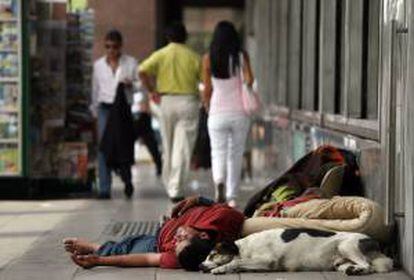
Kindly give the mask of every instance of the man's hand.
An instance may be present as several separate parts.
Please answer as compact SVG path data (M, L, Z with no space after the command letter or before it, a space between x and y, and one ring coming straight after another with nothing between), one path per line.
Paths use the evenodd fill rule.
M99 256L95 255L96 254L79 255L75 253L71 255L71 259L78 265L86 269L92 268L98 264Z
M123 82L128 89L132 88L133 84L131 79L126 78L126 79L123 80Z
M152 101L156 104L160 104L161 100L161 96L158 92L154 91L152 92L151 93L150 91L149 96L151 100Z
M202 106L203 106L206 112L209 112L209 108L210 106L209 102L202 102Z
M182 215L183 214L189 209L196 206L200 205L198 196L192 196L182 201L175 206L172 210L171 217L174 218Z
M141 102L140 105L140 112L142 112L149 113L150 111L150 107L149 103L147 99L144 100L146 101Z

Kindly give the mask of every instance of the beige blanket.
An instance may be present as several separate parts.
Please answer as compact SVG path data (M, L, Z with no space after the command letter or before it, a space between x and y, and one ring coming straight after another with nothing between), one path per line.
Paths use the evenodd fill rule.
M323 230L358 232L366 234L381 241L387 241L390 231L389 227L385 225L385 220L383 212L379 204L371 200L361 197L346 197L336 196L330 199L316 199L296 205L284 211L282 218L266 217L255 217L247 219L244 224L242 234L244 236L256 232L274 228L309 228Z

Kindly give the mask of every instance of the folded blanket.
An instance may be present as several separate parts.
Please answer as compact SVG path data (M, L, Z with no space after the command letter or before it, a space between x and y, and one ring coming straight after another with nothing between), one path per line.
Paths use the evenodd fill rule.
M298 204L283 211L281 218L257 217L247 219L244 224L242 234L244 236L257 232L273 228L307 228L332 231L339 231L358 232L366 234L381 241L387 241L390 231L390 227L385 225L385 220L383 212L379 204L366 198L360 197L346 197L336 196L330 199L315 199Z
M303 196L302 196L295 198L291 200L279 202L271 202L263 204L255 213L252 217L283 217L283 212L288 210L287 209L301 203L303 203L313 199L317 199L321 198L320 195L316 194L311 194Z
M355 155L352 152L327 145L319 146L316 150L309 153L296 162L293 166L282 175L269 183L261 190L253 195L248 201L244 210L244 214L248 217L252 216L256 210L260 208L263 204L271 201L272 195L280 187L288 186L296 190L295 194L296 198L309 188L321 187L325 181L326 175L336 167L341 167L339 171L340 180L335 180L334 184L329 183L325 185L330 185L328 195L339 195L343 196L347 195L356 196L356 195L363 196L363 189L358 166Z

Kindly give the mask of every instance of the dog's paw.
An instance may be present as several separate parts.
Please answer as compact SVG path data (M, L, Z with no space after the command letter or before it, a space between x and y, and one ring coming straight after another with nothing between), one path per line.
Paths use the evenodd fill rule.
M347 275L365 275L370 273L370 270L366 268L358 266L352 265L346 268L345 273Z
M216 268L215 268L210 271L211 273L216 275L221 274L225 274L227 271L224 269L220 267Z

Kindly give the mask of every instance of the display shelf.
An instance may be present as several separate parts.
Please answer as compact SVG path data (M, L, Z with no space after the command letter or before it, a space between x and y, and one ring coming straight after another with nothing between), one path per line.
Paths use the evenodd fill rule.
M17 109L1 108L2 107L0 104L0 114L15 114L13 113L18 114L19 112L20 111L16 108Z
M55 3L60 3L64 4L67 3L67 0L37 0L37 2L42 3L48 3L46 4Z
M18 53L18 50L12 49L0 49L0 53Z
M22 128L21 109L22 79L22 51L23 47L21 42L22 36L22 25L21 21L22 13L21 8L22 0L3 0L2 3L2 11L0 14L0 62L1 66L0 70L0 177L7 176L20 176L22 164L22 152L21 148L22 144Z
M16 18L0 18L0 23L7 22L7 23L9 22L13 22L18 23L18 19Z
M19 83L20 81L18 77L0 77L0 82L7 83Z
M20 140L15 138L9 138L11 139L5 138L0 138L0 144L19 144Z
M6 177L12 176L16 176L16 172L2 172L0 171L1 176ZM1 159L0 161L1 163Z
M93 119L89 110L90 96L90 89L92 72L92 68L85 64L90 62L93 56L92 51L93 42L94 18L93 14L87 11L81 12L77 11L68 14L67 37L67 62L66 66L67 74L67 97L66 120L67 137L72 141L83 143L89 147L88 161L92 159L97 155L94 154Z

